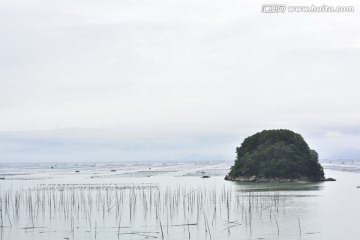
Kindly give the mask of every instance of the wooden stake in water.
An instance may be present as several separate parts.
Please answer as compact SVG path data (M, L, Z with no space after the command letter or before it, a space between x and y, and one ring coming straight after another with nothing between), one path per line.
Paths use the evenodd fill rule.
M279 234L279 228L277 220L275 214L273 214L276 224L277 228L278 236Z
M163 230L160 218L159 220L160 226L162 237L163 240L164 238Z

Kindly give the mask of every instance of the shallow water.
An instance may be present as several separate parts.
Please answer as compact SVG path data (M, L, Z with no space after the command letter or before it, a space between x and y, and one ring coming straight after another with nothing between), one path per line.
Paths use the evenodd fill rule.
M325 171L327 176L336 178L337 182L330 182L306 184L242 183L223 181L224 174L229 170L229 165L220 163L161 163L157 164L41 164L2 165L0 185L1 189L0 210L1 239L33 240L38 239L173 239L324 239L358 239L360 235L358 224L360 219L360 187L360 176L358 172L334 171L334 167ZM211 176L210 178L200 178L201 174Z

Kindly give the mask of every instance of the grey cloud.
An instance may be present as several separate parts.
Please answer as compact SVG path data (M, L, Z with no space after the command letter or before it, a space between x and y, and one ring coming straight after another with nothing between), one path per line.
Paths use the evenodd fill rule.
M63 158L73 159L87 153L88 149L99 149L97 159L108 152L114 159L118 157L135 159L136 145L142 150L144 159L164 158L176 155L178 159L194 156L222 156L232 160L233 150L245 137L263 129L276 128L289 128L304 134L314 149L320 149L320 156L334 156L332 150L337 146L360 148L355 141L359 124L358 78L360 71L357 65L360 53L359 14L302 14L266 15L260 13L261 3L252 1L109 1L102 3L95 1L63 1L55 3L40 1L1 1L0 10L0 130L4 132L32 132L30 140L1 136L2 151L10 158L18 158L20 150L37 149L38 153L47 148L45 158L55 156L63 149L71 149L66 144L77 146L77 150L61 153ZM89 134L82 129L96 129L102 137L92 133L89 138L93 142L84 141ZM327 132L345 132L342 137L328 137ZM43 131L57 132L42 139ZM73 129L72 135L62 129Z

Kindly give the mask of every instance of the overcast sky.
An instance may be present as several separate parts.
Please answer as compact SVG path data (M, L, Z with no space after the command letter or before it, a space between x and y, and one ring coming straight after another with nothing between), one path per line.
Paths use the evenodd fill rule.
M261 13L261 4L273 2L256 0L113 0L102 1L86 0L0 0L0 162L25 161L131 161L234 160L235 148L240 145L244 138L264 129L288 128L301 134L312 148L318 151L321 159L360 158L360 6L358 1L325 1L330 5L355 5L355 13L293 13L267 14ZM289 5L323 4L317 1L292 1L281 1Z

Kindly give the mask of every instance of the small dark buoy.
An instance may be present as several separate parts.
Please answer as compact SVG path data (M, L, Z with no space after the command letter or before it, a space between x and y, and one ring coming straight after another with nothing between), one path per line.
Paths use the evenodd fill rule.
M81 172L77 170L74 172L78 173Z
M210 176L205 175L200 178L210 178Z

